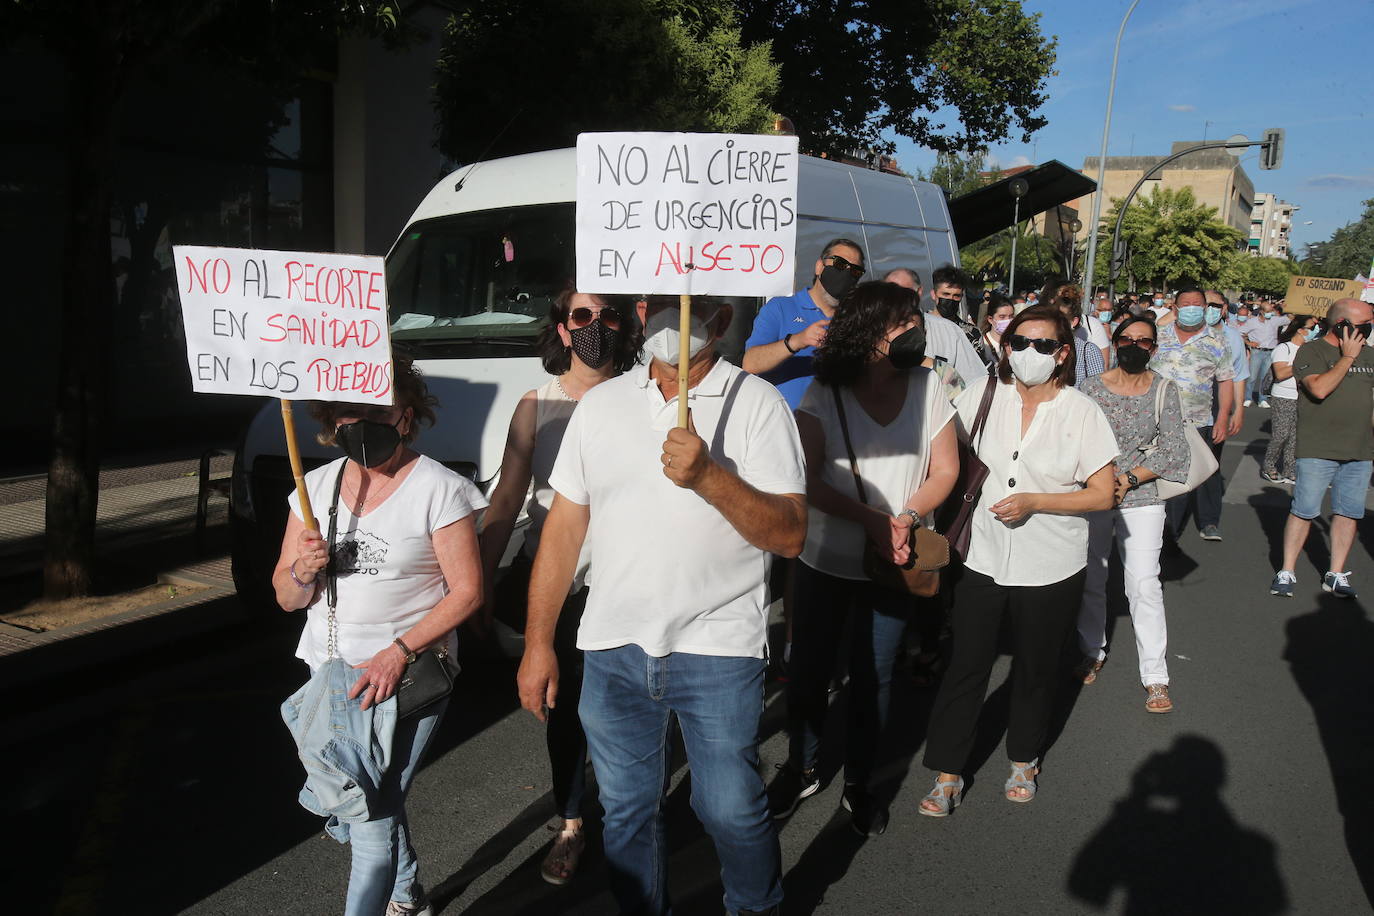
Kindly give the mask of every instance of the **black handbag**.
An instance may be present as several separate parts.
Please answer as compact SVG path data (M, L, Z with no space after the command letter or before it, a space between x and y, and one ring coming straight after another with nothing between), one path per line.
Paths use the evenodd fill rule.
M397 688L396 697L398 718L405 718L415 714L452 693L455 674L454 666L448 655L447 644L418 652L414 661L407 664ZM327 539L329 560L326 569L326 592L329 632L328 657L335 657L337 653L337 621L335 609L337 598L337 577L335 547L337 531L337 511L344 471L347 464L346 460L336 478L329 510L329 522Z

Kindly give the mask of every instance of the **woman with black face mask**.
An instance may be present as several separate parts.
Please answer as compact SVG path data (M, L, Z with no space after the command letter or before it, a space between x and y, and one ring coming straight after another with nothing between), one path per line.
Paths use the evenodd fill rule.
M1116 509L1089 514L1088 564L1078 627L1079 641L1084 657L1077 674L1085 684L1093 684L1105 663L1107 652L1105 632L1106 588L1110 547L1115 534L1123 564L1124 586L1135 635L1141 683L1147 694L1145 706L1149 713L1172 712L1166 656L1167 632L1159 565L1166 511L1156 492L1156 479L1187 480L1190 460L1177 389L1147 367L1156 345L1156 325L1145 318L1126 318L1113 333L1116 367L1080 384L1080 391L1097 401L1112 428L1120 449L1116 472Z
M544 367L554 378L521 398L512 417L499 480L485 516L481 544L486 595L479 623L488 624L498 604L518 610L516 627L522 630L527 587L543 524L554 499L549 477L568 423L579 401L592 388L634 366L642 341L629 299L580 293L569 285L556 297L538 345ZM583 657L574 644L587 593L584 583L590 558L584 547L570 595L559 617L555 643L561 677L558 704L548 712L546 735L558 821L556 838L540 869L544 881L561 886L572 879L585 846L582 813L588 747L578 714ZM521 550L497 594L494 589L498 569L522 506L530 520Z
M930 516L951 491L959 469L953 405L934 371L925 367L924 325L916 292L889 282L861 283L840 302L815 362L815 378L795 414L807 465L808 530L806 543L795 567L792 648L788 666L787 705L791 740L789 760L769 789L771 811L778 818L789 816L801 801L820 790L816 767L827 709L827 689L846 624L850 627L844 801L857 833L870 836L881 834L888 823L885 808L870 792L869 781L886 716L894 661L917 599L877 586L863 572L865 541L891 562L906 563L910 528Z
M427 906L407 828L406 797L426 747L449 703L447 694L403 715L397 694L410 664L435 671L456 651L455 629L480 607L483 586L474 517L488 503L474 483L410 448L420 422L433 423L435 400L408 359L393 358L393 405L315 402L310 411L321 422L320 444L341 447L345 456L307 473L303 481L323 532L307 529L295 492L273 582L282 609L307 611L296 654L312 669L311 681L282 708L293 709L336 690L346 690L349 708L330 711L327 729L307 725L325 715L287 717L303 759L322 755L321 742L340 728L363 748L389 741L389 764L367 792L357 783L307 769L307 783L320 809L350 822L328 826L329 833L350 844L352 863L345 914L416 913ZM366 794L365 820L351 806L350 793ZM341 796L346 809L329 807Z

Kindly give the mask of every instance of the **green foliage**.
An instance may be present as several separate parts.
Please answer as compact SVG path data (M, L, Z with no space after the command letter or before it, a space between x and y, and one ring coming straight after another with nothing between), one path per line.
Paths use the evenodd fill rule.
M937 153L936 162L928 171L918 170L915 177L919 180L930 182L945 189L953 199L999 179L999 172L985 177L987 155L985 150L976 150L966 154L943 152Z
M1292 274L1289 263L1286 259L1262 257L1264 258L1247 257L1248 265L1245 288L1249 291L1272 296L1281 296L1285 294Z
M864 148L890 153L894 145L884 137L896 133L935 151L973 151L1015 136L1024 141L1048 122L1036 113L1047 99L1046 82L1053 73L1058 39L1041 34L1039 13L1028 15L1017 0L813 0L736 0L746 41L772 40L774 58L782 65L782 86L776 104L796 125L805 151L834 154Z
M507 3L471 3L449 20L437 69L436 102L440 117L440 149L459 162L573 145L578 132L605 130L671 130L751 133L770 129L774 119L772 103L778 87L779 70L770 60L767 41L744 45L729 0L513 0Z
M1128 249L1128 263L1117 281L1117 289L1132 287L1143 282L1157 289L1173 288L1183 280L1206 285L1217 285L1242 239L1242 233L1217 219L1217 208L1199 203L1190 188L1171 189L1155 187L1149 195L1137 198L1126 212L1121 232ZM1110 213L1106 215L1097 258L1094 283L1102 286L1107 282L1112 250L1112 234L1122 200L1114 199Z
M1062 255L1053 242L1034 230L1034 226L1028 220L1016 226L1016 270L1015 281L1017 289L1040 288L1049 278L1066 276ZM960 263L977 284L1005 285L1010 282L1013 230L1009 228L960 248Z
M1359 219L1336 230L1329 241L1309 245L1302 266L1304 275L1351 279L1359 275L1369 275L1374 252L1374 199L1363 201L1364 211Z

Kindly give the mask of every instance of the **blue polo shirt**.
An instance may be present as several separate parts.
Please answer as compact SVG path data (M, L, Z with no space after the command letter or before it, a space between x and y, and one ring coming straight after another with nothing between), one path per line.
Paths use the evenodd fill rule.
M815 322L827 318L812 299L808 289L802 289L791 296L774 298L767 301L755 319L751 333L746 343L746 349L781 341L786 335L799 333ZM759 376L777 387L793 411L797 408L812 378L812 364L815 348L806 346L773 369Z

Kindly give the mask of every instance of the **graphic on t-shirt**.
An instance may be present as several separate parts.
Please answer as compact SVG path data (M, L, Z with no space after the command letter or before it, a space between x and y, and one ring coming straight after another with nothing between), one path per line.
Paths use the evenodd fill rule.
M354 574L377 575L380 568L385 562L389 546L386 541L366 531L360 529L345 534L336 547L336 559L338 575L342 576Z

